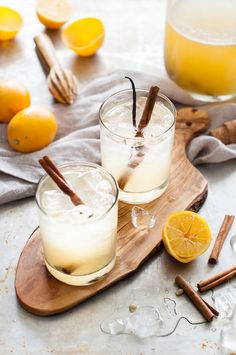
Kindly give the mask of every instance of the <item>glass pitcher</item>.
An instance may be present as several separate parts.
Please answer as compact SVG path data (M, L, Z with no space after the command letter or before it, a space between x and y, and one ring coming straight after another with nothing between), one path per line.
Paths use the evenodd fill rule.
M165 37L165 64L168 75L176 84L190 92L193 97L205 101L216 101L229 99L236 95L236 0L168 0Z

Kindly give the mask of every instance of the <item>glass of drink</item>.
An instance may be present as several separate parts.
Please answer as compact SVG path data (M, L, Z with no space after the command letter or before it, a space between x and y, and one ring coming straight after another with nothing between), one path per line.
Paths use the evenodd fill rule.
M132 123L132 108L133 102L132 95L132 90L123 90L109 97L102 105L100 109L101 143L101 147L102 165L117 179L120 190L119 196L120 200L128 203L135 204L147 203L157 198L166 190L168 183L174 134L176 112L174 107L170 100L162 94L158 94L149 124L144 130L143 137L135 137L135 129ZM142 114L148 94L148 90L136 90L137 100L137 125Z
M179 86L189 91L194 98L209 101L225 100L235 96L236 90L236 1L230 0L168 0L165 39L165 64L167 72L171 79L176 82Z
M118 213L117 208L118 189L116 181L106 170L99 166L91 163L81 162L64 164L60 166L60 170L64 177L73 188L83 201L84 205L74 206L69 197L62 192L48 175L43 176L39 183L36 194L36 199L39 209L40 233L42 238L45 261L46 266L48 270L54 277L63 282L72 285L87 285L97 281L111 270L115 264L116 254L117 217Z

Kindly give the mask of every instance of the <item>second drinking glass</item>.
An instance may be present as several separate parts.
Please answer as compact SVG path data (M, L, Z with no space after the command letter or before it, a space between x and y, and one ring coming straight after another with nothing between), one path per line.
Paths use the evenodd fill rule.
M128 203L135 204L147 203L157 198L166 190L168 183L175 126L176 110L170 100L162 94L158 94L150 122L144 130L143 137L135 137L135 129L132 122L133 95L132 90L123 90L109 97L102 105L100 109L101 145L102 165L117 179L120 190L120 200ZM148 90L136 90L137 100L136 109L137 125L142 114L148 94Z

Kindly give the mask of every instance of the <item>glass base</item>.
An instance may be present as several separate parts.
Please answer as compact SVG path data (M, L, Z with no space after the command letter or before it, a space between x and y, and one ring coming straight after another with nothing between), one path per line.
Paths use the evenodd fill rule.
M52 266L48 264L46 260L45 261L45 262L47 269L50 273L52 275L58 280L69 285L76 286L84 286L92 284L98 281L102 278L109 272L111 271L115 264L116 258L115 256L105 267L101 269L96 272L86 275L69 275L52 267Z
M145 204L150 202L161 196L165 191L167 188L168 184L168 180L167 179L164 183L157 188L146 192L142 192L138 193L134 192L125 192L121 190L119 192L119 200L126 203L138 205L139 204Z
M217 96L206 95L190 92L189 92L192 97L197 100L199 100L205 102L220 102L229 100L233 98L235 98L236 94L225 95Z

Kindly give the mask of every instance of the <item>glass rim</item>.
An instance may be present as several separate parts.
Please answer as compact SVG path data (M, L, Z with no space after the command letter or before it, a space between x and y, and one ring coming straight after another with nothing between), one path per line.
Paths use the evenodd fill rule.
M166 101L170 106L172 110L170 110L173 115L173 120L168 128L166 129L158 135L154 137L129 137L115 133L114 131L107 127L102 118L102 116L101 112L104 107L109 101L112 98L119 94L127 92L132 92L132 89L124 89L114 93L105 99L103 103L101 105L99 109L99 121L104 128L112 135L118 138L123 140L124 139L128 142L143 142L148 141L152 142L155 141L166 134L167 132L171 130L173 126L175 126L177 114L176 108L172 102L168 97L161 93L158 93L157 98L160 97ZM136 93L141 92L148 94L149 91L146 89L136 88Z
M76 225L80 225L90 223L92 223L98 220L103 218L115 205L117 202L119 194L119 190L117 181L116 180L112 174L111 174L104 168L100 165L94 163L81 160L77 160L66 163L65 163L58 165L59 170L60 168L69 167L76 164L79 166L85 166L95 168L103 172L108 176L110 177L115 188L114 195L115 199L113 203L111 205L105 212L89 221L81 221L80 223L76 223ZM40 191L40 187L45 180L50 177L46 172L39 180L37 186L35 196L36 203L38 207L43 214L47 216L53 217L55 216L50 216L41 205L39 198ZM70 223L73 224L75 223Z

